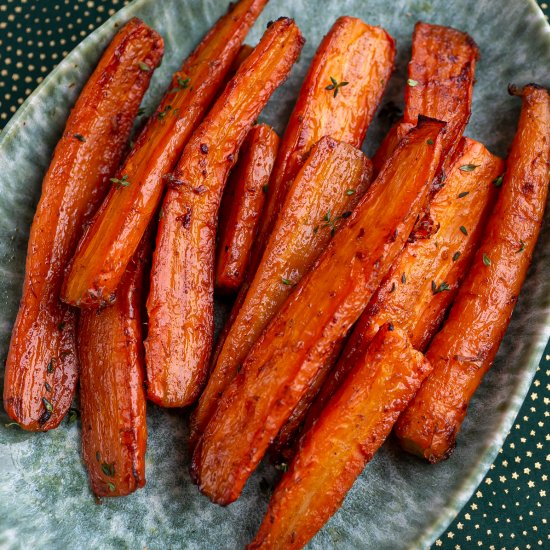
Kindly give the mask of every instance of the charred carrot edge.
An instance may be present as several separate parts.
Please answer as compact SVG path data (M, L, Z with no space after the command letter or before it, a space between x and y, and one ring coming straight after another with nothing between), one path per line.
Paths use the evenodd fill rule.
M433 463L448 458L452 452L470 400L495 357L507 327L530 263L542 222L548 192L549 178L548 165L550 158L550 96L548 91L535 85L529 85L517 93L524 99L517 132L512 145L500 194L469 273L459 291L448 318L442 329L436 336L427 353L434 369L396 426L396 433L403 447Z
M405 247L403 253L373 297L357 323L336 366L331 372L309 412L304 429L308 428L320 414L325 404L364 353L380 326L391 320L405 330L414 347L423 351L438 329L448 308L451 304L470 265L483 233L485 225L495 202L497 189L493 182L504 172L504 162L489 152L482 144L466 138L459 147L443 188L438 191L431 202L429 210Z
M42 184L42 193L31 227L21 305L14 325L6 367L4 394L4 405L9 416L27 430L42 431L55 428L69 409L76 387L78 372L75 341L76 322L75 311L61 302L59 296L66 267L76 247L83 226L87 223L104 196L111 176L118 166L142 98L148 87L153 70L159 63L163 53L163 43L160 36L138 19L132 19L114 37L82 91L68 119L63 135L56 147L53 158ZM142 71L140 63L146 63L151 70Z
M221 293L228 294L236 292L243 282L252 245L256 235L265 199L269 178L275 159L279 143L279 137L271 127L264 124L253 127L247 136L239 153L239 158L229 177L220 208L215 282L216 290Z
M417 121L419 115L426 116L447 122L448 126L444 149L449 153L442 156L442 161L452 158L452 154L470 119L476 62L479 57L478 47L468 34L449 27L435 25L418 22L413 33L412 52L408 68L408 78L405 93L405 109L403 120L392 128L373 159L374 170L376 175L399 141Z
M400 143L395 153L352 214L340 228L312 269L300 282L247 356L240 372L226 389L211 420L195 448L192 461L192 474L201 491L217 503L228 504L238 497L247 479L263 456L269 444L277 434L332 351L334 343L340 339L357 319L394 261L398 257L419 213L427 204L429 187L441 155L441 138L445 125L437 121L422 120ZM427 139L434 141L433 147L426 144Z
M421 353L414 350L404 332L388 323L377 334L362 361L356 364L343 385L331 400L315 425L305 436L293 461L272 495L267 513L253 542L247 546L248 550L274 548L297 550L306 545L341 505L347 493L366 465L385 441L399 415L429 372L430 366Z
M241 0L231 5L227 14L221 17L175 75L169 88L158 108L140 134L124 165L120 168L117 178L121 183L111 190L79 244L66 276L62 291L62 299L69 304L81 307L96 307L114 302L117 288L128 264L161 201L165 185L186 144L217 95L238 54L242 41L268 0Z
M298 171L307 158L313 145L325 135L359 148L363 141L368 127L374 115L394 68L395 48L394 40L384 29L368 25L358 18L345 16L338 19L324 38L318 48L305 78L282 140L274 170L270 180L266 207L251 261L251 271L255 271L276 221L277 216L284 202L288 189Z
M289 18L282 18L270 25L254 51L243 64L186 146L163 203L163 216L160 221L152 267L151 288L147 304L149 315L149 333L145 343L148 381L148 398L164 406L179 407L191 404L198 396L205 379L213 333L213 270L216 224L219 205L225 182L236 155L248 131L273 92L287 77L302 48L303 39L297 26Z
M80 313L78 325L78 349L80 364L80 396L82 431L82 453L89 475L91 488L96 496L103 497L128 495L145 484L145 455L147 436L145 391L144 386L145 370L142 337L142 311L145 305L144 284L146 266L150 259L153 231L149 229L128 267L119 289L117 302L112 306L96 310L88 309Z
M371 180L371 163L361 151L346 143L338 142L329 137L324 137L314 146L309 158L298 173L289 191L256 273L251 283L246 296L215 360L208 383L191 418L191 446L204 429L214 411L220 396L233 378L246 356L269 322L279 310L293 288L314 263L328 243L336 229L351 213L368 188Z

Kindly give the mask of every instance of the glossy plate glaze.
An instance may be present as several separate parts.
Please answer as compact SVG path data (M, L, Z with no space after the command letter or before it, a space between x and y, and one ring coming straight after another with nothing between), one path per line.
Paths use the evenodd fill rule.
M187 473L186 416L178 411L164 411L150 405L148 419L147 487L128 497L94 504L80 456L79 425L64 422L58 430L44 434L29 434L14 426L6 428L7 415L0 413L0 547L4 549L33 548L186 548L191 549L240 548L252 538L267 504L269 484L275 479L275 472L264 464L249 482L240 500L227 508L215 506L197 492ZM343 506L311 543L311 548L360 548L379 549L426 548L441 533L468 499L494 459L525 396L550 333L550 223L548 214L529 275L495 365L474 399L452 459L432 467L400 452L390 440L365 470L349 494ZM444 0L344 0L320 3L316 0L272 0L246 41L256 43L268 21L285 14L296 19L308 41L300 60L287 83L275 95L261 117L282 131L303 77L317 45L338 15L353 15L386 28L398 41L397 69L384 100L402 103L413 25L418 20L447 25L469 32L479 45L483 57L478 65L473 114L467 135L482 141L494 152L504 156L513 136L520 104L505 91L509 82L521 84L533 81L549 86L550 29L533 0L464 0L450 4ZM170 75L226 7L220 0L135 0L80 44L51 74L27 100L3 131L0 143L0 356L3 365L20 295L29 227L40 192L41 179L77 94L117 27L134 15L142 18L165 36L167 53L144 103L150 113L168 83ZM366 151L371 154L390 124L378 116L367 138ZM218 325L225 313L219 306Z

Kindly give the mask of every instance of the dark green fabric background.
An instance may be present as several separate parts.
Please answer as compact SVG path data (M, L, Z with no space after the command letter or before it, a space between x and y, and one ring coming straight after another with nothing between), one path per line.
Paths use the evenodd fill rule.
M468 503L445 533L435 543L434 548L459 550L472 548L511 549L550 548L549 501L546 493L550 491L550 434L548 429L550 413L550 346L548 346L525 402L507 439L490 471ZM37 85L73 47L117 10L126 4L126 0L0 0L0 129L4 125ZM538 1L548 19L549 7L547 3Z

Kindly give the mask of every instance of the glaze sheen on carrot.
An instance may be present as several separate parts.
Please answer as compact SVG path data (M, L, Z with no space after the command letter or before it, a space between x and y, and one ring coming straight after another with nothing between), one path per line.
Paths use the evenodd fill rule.
M465 129L470 116L473 92L475 67L479 54L478 47L468 34L449 27L417 22L413 35L411 59L408 68L408 78L405 93L405 109L402 123L397 124L387 137L373 159L375 174L380 169L401 137L417 122L419 114L449 123L443 149L450 152L441 159L449 158Z
M103 308L82 310L79 315L78 330L78 351L80 363L80 399L82 430L82 455L88 471L92 491L98 497L121 496L129 494L145 485L145 454L147 437L145 392L144 383L145 372L142 330L142 313L145 305L144 286L145 270L150 258L152 238L152 231L148 230L129 265L119 287L117 300L114 305Z
M288 189L297 173L306 160L313 145L325 136L360 147L394 68L395 46L393 38L382 28L368 25L358 18L345 16L338 18L319 46L304 81L283 137L274 169L270 180L266 206L257 243L253 251L252 269L257 266L285 199Z
M346 143L338 142L326 136L314 146L309 158L298 173L288 193L260 263L236 317L233 321L219 351L214 358L213 367L207 385L191 418L191 445L204 429L215 409L220 396L231 381L251 348L297 284L326 247L336 229L351 213L369 186L371 179L371 163L361 151Z
M248 134L239 152L239 158L229 177L220 207L215 282L216 290L227 295L236 292L243 282L252 245L256 235L265 201L267 187L279 144L279 137L271 127L262 124L253 127Z
M229 10L208 33L176 74L158 109L150 118L116 177L124 183L111 190L78 246L63 285L62 299L75 306L94 307L114 302L118 285L144 233L160 204L167 180L192 134L217 96L239 52L242 41L268 0L241 0L230 6Z
M76 351L76 312L60 301L59 296L66 267L75 249L83 227L88 222L105 195L109 182L121 159L134 119L155 67L159 64L163 53L163 41L159 35L138 19L131 19L114 37L82 91L68 119L62 136L56 147L50 166L43 180L41 197L31 226L21 304L14 326L5 371L4 406L10 417L27 430L48 430L56 427L65 415L73 399L78 375ZM149 67L148 71L141 70L141 62Z
M301 50L304 41L298 28L291 19L281 18L269 26L258 46L243 64L186 146L163 203L153 262L150 291L147 303L149 318L149 333L145 343L149 398L162 406L181 407L193 403L202 388L206 375L213 334L213 270L218 209L226 179L241 145L255 120L273 92L287 77Z
M394 154L354 211L337 232L310 272L303 278L246 357L240 371L225 391L205 431L195 447L192 462L192 474L201 491L217 503L228 504L238 497L246 481L332 351L334 345L355 322L402 249L419 213L426 207L430 185L439 161L444 123L424 119L401 142Z
M473 258L496 198L497 189L493 183L504 171L504 162L489 152L481 143L465 138L460 144L443 187L435 194L428 211L405 247L402 254L373 297L357 323L336 366L329 375L307 416L306 427L310 425L320 414L324 405L343 381L356 362L361 360L372 339L382 325L388 322L393 322L405 331L415 349L424 350L438 329L448 308L453 300ZM475 170L468 171L463 168L475 165Z
M274 549L297 550L306 545L341 505L348 491L388 436L395 422L430 370L429 364L420 352L414 350L404 332L388 323L382 327L372 342L363 360L355 365L346 381L330 401L315 425L305 435L299 447L297 454L272 495L266 515L254 540L246 549Z
M449 458L455 445L456 438L466 414L469 402L492 363L503 338L528 269L542 223L550 177L548 169L550 158L550 96L547 90L535 85L527 85L523 90L515 92L524 99L518 127L510 152L500 194L469 273L460 288L447 320L428 349L427 356L434 369L396 426L396 433L403 447L433 463Z

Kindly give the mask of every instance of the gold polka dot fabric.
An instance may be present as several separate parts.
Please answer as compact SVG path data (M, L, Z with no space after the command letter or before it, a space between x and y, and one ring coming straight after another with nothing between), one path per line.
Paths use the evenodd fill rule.
M549 507L550 475L550 346L548 346L525 402L507 439L491 469L470 500L448 529L434 544L433 548L458 550L477 548L518 550L550 547ZM4 125L32 91L66 54L93 30L129 0L0 0L0 129ZM548 19L549 3L539 2Z

